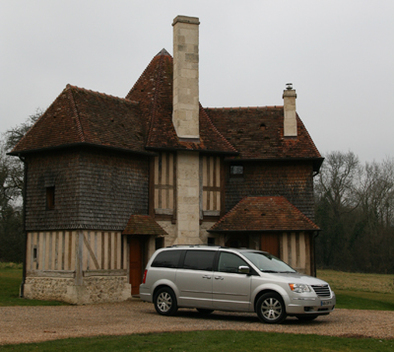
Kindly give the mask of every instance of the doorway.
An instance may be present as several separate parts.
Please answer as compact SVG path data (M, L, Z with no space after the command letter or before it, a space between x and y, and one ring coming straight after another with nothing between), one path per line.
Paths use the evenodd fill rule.
M280 258L280 249L279 234L275 233L265 233L261 235L261 250L266 251L275 256L279 258Z
M143 270L144 269L145 245L146 242L144 238L139 236L133 236L129 238L129 278L131 286L131 292L132 296L139 295L139 287L142 282Z

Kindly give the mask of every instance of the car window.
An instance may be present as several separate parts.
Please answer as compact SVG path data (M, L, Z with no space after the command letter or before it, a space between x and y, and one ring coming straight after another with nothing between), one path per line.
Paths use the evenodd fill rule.
M154 260L151 266L156 267L179 268L179 261L182 251L180 250L171 250L169 251L164 251L158 254L156 258Z
M194 251L186 251L183 268L187 269L200 270L212 271L213 269L213 263L216 252L217 251L204 251L196 250Z
M248 266L248 264L242 259L238 256L232 253L221 252L220 257L219 256L218 270L219 272L238 273L238 270L239 266Z

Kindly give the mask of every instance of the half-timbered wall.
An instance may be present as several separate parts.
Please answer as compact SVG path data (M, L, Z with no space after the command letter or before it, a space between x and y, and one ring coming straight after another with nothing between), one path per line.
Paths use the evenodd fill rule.
M201 207L204 215L220 216L221 205L220 184L221 176L220 178L221 162L220 157L214 156L202 156L200 162L200 172L203 174L200 177L202 184L201 190L202 192L202 198L201 196L202 205Z
M26 267L28 274L33 276L51 272L61 271L64 273L74 273L77 269L77 262L81 259L81 269L86 272L95 271L122 270L126 270L128 261L126 237L122 237L121 232L84 231L82 232L76 231L49 231L45 232L32 232L27 234L27 246ZM82 243L81 250L79 250L80 243Z
M172 215L174 211L175 202L174 201L174 196L175 184L174 171L175 155L172 153L166 153L164 152L159 154L159 156L155 157L154 164L154 206L156 214Z
M294 233L283 233L281 238L280 249L281 254L280 256L283 261L287 263L296 270L300 272L305 273L309 275L313 275L313 269L311 266L311 249L310 234L303 232L298 232Z

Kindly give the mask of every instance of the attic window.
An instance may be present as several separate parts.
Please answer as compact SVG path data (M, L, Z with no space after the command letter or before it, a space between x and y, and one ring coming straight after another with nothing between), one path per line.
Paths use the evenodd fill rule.
M46 187L46 209L49 210L53 210L55 207L55 187L53 186L51 187Z
M231 165L230 168L230 176L233 177L243 177L244 172L244 168L243 165Z

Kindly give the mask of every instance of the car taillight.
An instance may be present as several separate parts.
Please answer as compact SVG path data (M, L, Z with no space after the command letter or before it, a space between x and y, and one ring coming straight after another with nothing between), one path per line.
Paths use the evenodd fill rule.
M145 284L146 281L147 271L146 269L144 272L142 283Z

